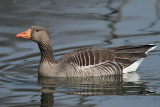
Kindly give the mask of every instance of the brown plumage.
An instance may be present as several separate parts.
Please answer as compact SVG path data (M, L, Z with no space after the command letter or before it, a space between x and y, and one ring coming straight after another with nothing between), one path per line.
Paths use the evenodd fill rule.
M55 61L53 52L52 47L52 45L48 31L43 27L41 26L33 26L25 32L18 34L17 33L17 37L28 39L35 41L38 45L40 49L41 55L41 59L39 67L39 73L38 71L39 76L58 77L81 77L94 76L115 75L122 75L122 73L130 72L131 71L136 70L138 66L141 62L144 57L146 57L147 52L154 48L156 46L154 45L150 45L130 46L113 47L107 48L88 48L78 49L73 51L66 54L61 58L57 61Z

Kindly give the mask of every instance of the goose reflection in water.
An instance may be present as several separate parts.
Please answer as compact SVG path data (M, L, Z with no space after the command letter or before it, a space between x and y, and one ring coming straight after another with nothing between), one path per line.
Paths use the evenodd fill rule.
M87 96L102 95L144 95L154 93L154 91L151 91L149 87L141 80L139 75L135 72L129 72L131 73L124 74L120 76L106 76L96 77L70 78L59 78L39 77L39 82L42 86L41 93L42 91L41 100L41 105L44 106L53 106L54 104L54 93L62 93L72 95L81 95L85 97Z

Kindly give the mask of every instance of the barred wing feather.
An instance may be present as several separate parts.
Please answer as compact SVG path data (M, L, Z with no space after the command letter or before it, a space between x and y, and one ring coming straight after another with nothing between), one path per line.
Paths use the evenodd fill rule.
M87 66L94 65L98 64L102 62L111 61L111 62L115 60L115 51L110 49L102 48L88 48L84 49L81 49L75 50L64 55L58 62L59 63L72 63L70 62L77 64L79 66Z

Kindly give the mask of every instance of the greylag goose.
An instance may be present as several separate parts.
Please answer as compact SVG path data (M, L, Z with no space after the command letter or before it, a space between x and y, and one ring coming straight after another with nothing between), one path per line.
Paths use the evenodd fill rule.
M54 77L81 77L98 76L119 75L132 71L136 71L137 68L143 59L149 51L156 47L156 45L151 44L147 45L127 46L114 47L104 48L86 48L74 50L73 51L66 54L61 58L57 61L55 61L54 56L51 39L50 38L49 32L44 27L40 26L32 26L31 28L24 32L16 35L16 37L18 37L31 40L37 43L39 47L41 55L41 58L39 67L38 72L39 76Z

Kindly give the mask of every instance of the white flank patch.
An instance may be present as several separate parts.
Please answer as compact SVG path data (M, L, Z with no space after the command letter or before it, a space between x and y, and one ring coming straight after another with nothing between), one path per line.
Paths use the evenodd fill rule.
M139 65L140 65L144 58L142 58L138 60L129 66L127 68L123 69L123 73L131 72L136 71Z

